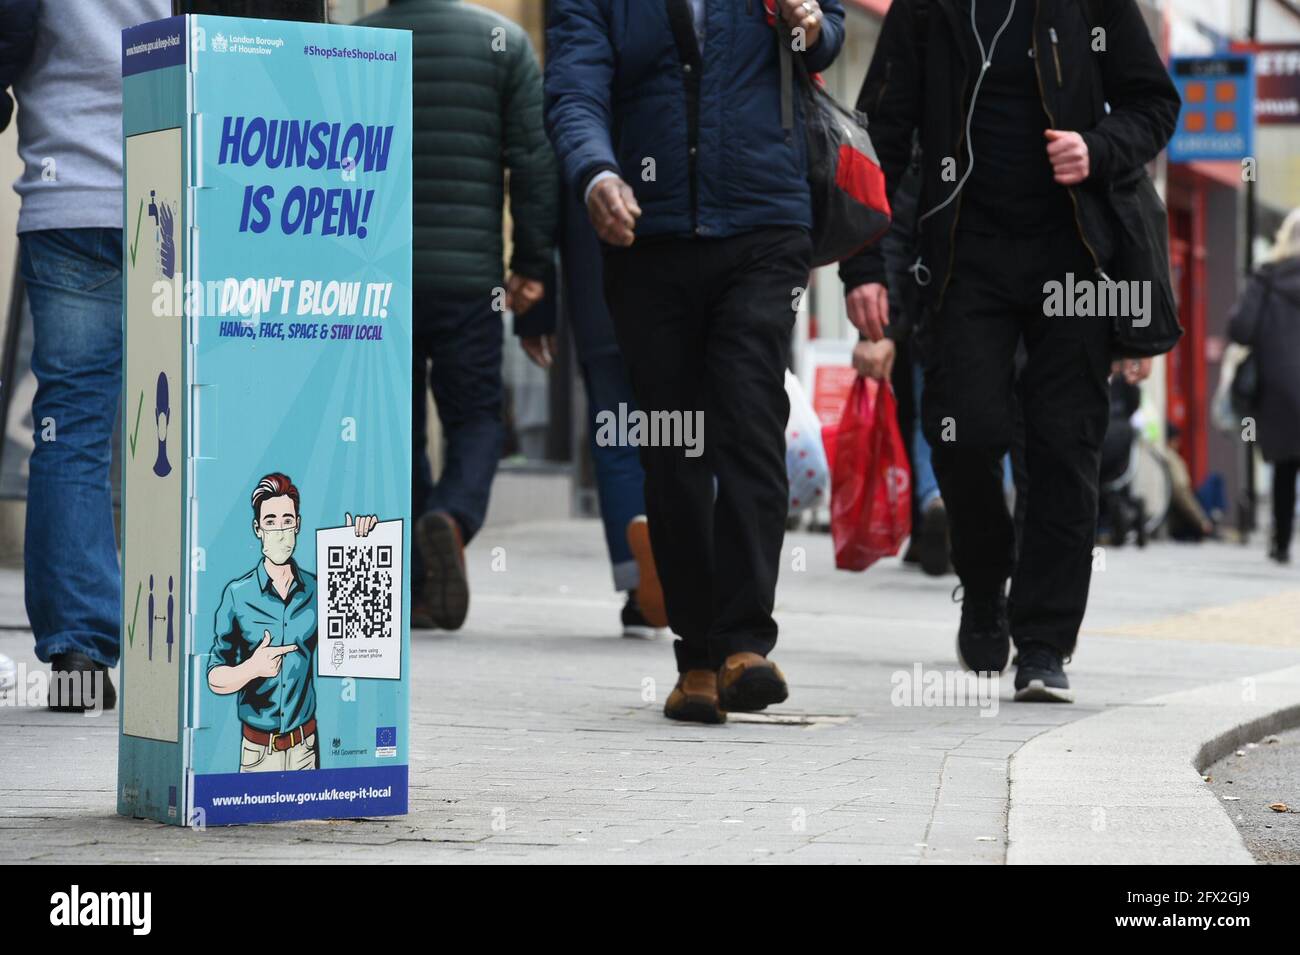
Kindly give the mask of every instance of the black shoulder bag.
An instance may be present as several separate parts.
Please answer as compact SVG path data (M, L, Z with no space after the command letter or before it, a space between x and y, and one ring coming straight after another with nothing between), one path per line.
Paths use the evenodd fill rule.
M1112 281L1145 283L1150 292L1147 298L1149 311L1145 316L1116 316L1112 318L1111 351L1115 358L1150 358L1167 353L1176 346L1184 332L1178 317L1170 273L1167 210L1145 168L1141 167L1112 182L1107 190L1115 241L1114 252L1108 276ZM1098 0L1088 0L1085 7L1093 27L1101 21Z
M781 108L783 129L789 137L795 126L794 93L797 86L802 99L812 217L813 267L821 266L845 260L884 236L892 221L884 174L868 133L866 115L838 103L817 79L810 75L801 55L796 57L791 47L791 34L778 18L775 31L779 53L782 89Z

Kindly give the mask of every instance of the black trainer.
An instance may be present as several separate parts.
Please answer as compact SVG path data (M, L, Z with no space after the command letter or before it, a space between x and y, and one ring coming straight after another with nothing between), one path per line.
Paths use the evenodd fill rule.
M962 600L961 621L957 638L958 663L965 669L979 673L1001 673L1007 666L1011 645L1005 594L997 593L991 596L965 595Z
M1015 679L1015 700L1025 702L1061 702L1070 703L1074 700L1064 668L1062 655L1051 646L1040 643L1027 643L1019 648L1017 669Z
M624 637L638 639L654 639L657 635L659 630L646 619L637 602L635 589L627 591L627 600L621 612L621 618Z
M51 675L47 701L49 710L59 712L83 712L89 710L112 710L116 703L116 693L107 668L78 651L54 655L51 661Z

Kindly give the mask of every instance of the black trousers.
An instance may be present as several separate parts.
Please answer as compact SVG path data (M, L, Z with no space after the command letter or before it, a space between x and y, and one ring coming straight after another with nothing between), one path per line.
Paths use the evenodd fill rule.
M455 518L467 544L481 528L488 508L491 486L501 457L504 438L502 365L503 323L501 314L493 309L490 292L470 299L419 293L414 296L412 427L413 449L412 512L414 521L429 511L444 510ZM444 465L439 480L434 483L427 451L427 389L431 387L446 441ZM412 549L414 580L422 579L422 566L417 547Z
M650 538L665 597L679 671L719 667L728 655L746 650L766 655L774 646L778 630L772 614L788 501L784 432L790 410L783 384L797 299L809 278L811 247L808 234L799 228L770 228L724 239L642 239L629 249L605 249L605 292L637 402L643 412L703 412L703 454L690 458L681 447L641 447Z
M1010 605L1011 632L1017 644L1045 641L1067 655L1073 650L1087 602L1098 508L1100 450L1108 420L1109 318L1046 316L1046 283L1074 274L1077 282L1094 280L1092 260L1071 222L1046 236L1011 237L958 233L953 273L939 314L927 317L921 330L926 377L922 403L923 427L932 447L933 464L950 518L954 565L968 597L992 594L1012 578ZM1016 527L1004 499L1002 458L1016 439L1017 415L1023 415L1023 447L1017 483L1024 507L1018 558ZM1028 356L1017 380L1014 358L1021 340Z
M1275 543L1281 552L1289 553L1292 535L1296 502L1296 486L1297 474L1300 470L1300 460L1277 460L1273 466L1273 475L1272 498L1274 523L1273 530Z

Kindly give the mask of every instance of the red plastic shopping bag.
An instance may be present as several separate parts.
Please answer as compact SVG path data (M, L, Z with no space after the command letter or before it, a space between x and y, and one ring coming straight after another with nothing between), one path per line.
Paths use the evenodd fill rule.
M911 531L911 473L897 421L896 402L891 386L860 377L854 383L837 430L832 470L831 526L837 569L862 571L882 557L895 555Z

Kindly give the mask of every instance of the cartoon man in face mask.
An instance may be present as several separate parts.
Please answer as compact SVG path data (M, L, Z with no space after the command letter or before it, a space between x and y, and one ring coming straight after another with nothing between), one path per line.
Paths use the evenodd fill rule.
M317 644L316 575L301 569L292 557L301 525L299 491L286 474L270 473L259 481L251 496L254 535L260 540L263 557L251 572L227 584L215 618L215 638L209 655L208 686L219 695L238 694L238 715L242 725L240 772L313 769L319 767L313 674ZM367 536L379 521L376 515L359 515L355 522L350 514L344 517L359 538Z

